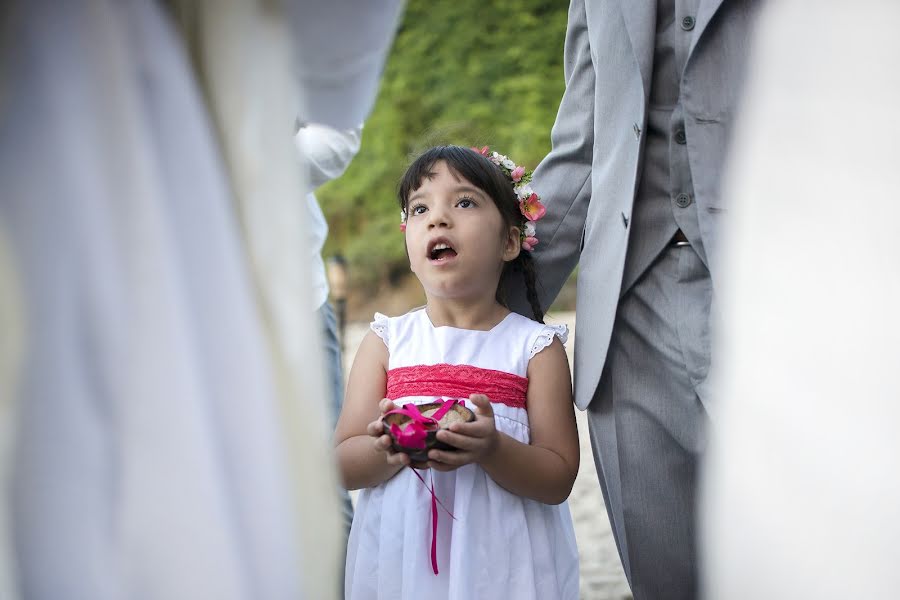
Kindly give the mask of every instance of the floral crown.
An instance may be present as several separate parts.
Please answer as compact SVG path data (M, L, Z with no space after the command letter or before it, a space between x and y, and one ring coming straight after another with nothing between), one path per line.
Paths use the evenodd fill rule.
M511 181L518 201L519 209L524 218L524 224L520 236L522 248L530 252L539 241L536 237L534 222L541 219L546 214L546 209L540 201L540 197L534 192L530 185L533 175L531 171L526 171L524 167L517 165L506 156L491 151L487 145L481 148L472 147L471 150L485 157L500 169ZM405 231L406 212L401 210L401 230Z

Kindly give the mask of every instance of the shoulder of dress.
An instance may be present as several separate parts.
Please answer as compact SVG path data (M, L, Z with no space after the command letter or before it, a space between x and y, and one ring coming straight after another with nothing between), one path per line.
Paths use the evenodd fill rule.
M530 323L527 334L528 344L528 358L529 360L545 348L552 344L554 338L558 338L563 345L567 344L569 332L568 326L564 324L544 324L529 319Z
M373 319L370 323L370 330L380 337L387 346L390 347L390 324L391 318L381 313L376 312Z

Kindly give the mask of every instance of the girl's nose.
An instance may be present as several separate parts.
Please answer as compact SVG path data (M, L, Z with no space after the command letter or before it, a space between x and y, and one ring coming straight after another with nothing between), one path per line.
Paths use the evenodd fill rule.
M450 225L450 220L448 212L444 207L433 207L429 212L429 222L428 224L429 228L440 227L446 227Z

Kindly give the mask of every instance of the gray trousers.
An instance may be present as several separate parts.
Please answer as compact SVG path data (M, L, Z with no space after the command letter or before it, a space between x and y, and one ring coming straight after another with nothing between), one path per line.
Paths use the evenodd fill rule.
M705 446L706 413L698 393L707 376L709 364L709 318L712 289L708 271L691 246L668 246L620 300L603 375L587 412L594 458L618 550L636 600L692 599L697 596L697 565L695 512L698 459Z

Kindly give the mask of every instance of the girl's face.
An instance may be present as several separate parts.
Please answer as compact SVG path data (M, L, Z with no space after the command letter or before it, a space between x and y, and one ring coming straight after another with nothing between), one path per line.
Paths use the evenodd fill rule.
M506 225L493 200L480 189L449 169L445 161L437 161L432 168L433 176L423 180L421 186L410 194L407 205L406 244L412 270L421 282L428 298L477 299L483 296L494 297L504 263L517 257L520 251L519 228Z

